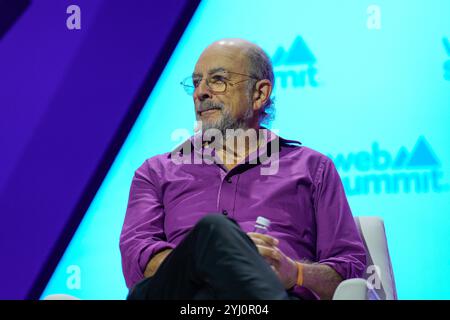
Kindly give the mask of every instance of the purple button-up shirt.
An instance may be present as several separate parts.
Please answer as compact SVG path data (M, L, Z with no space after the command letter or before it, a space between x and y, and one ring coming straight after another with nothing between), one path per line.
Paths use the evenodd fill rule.
M123 270L127 286L131 288L135 283L142 279L147 263L159 251L177 246L200 218L211 213L226 214L237 222L245 233L252 231L257 217L263 216L271 220L269 235L279 239L279 248L290 258L300 261L304 260L329 265L345 279L362 276L365 266L366 253L353 219L339 175L332 161L324 155L301 145L296 141L283 139L269 130L268 137L264 145L231 170L227 171L225 167L212 161L190 161L195 163L181 163L173 158L184 155L181 147L171 152L151 157L138 168L132 181L126 215L120 238ZM196 135L181 146L194 145L192 155L207 154L215 156L207 147L195 147ZM258 161L268 155L268 151L277 171L262 174L263 167L269 166L268 162ZM312 297L308 289L296 287L293 292L302 297Z

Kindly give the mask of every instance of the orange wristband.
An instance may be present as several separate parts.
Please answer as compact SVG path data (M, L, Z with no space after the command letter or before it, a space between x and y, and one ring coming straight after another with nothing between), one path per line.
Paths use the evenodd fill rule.
M297 280L296 285L301 286L303 285L303 265L301 263L297 262L296 261L298 271L297 274Z

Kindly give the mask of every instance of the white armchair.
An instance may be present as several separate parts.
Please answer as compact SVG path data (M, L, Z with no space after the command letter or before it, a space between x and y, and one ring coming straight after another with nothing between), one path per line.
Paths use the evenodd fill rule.
M344 281L339 285L334 294L333 300L393 300L397 299L395 283L387 242L383 220L379 217L372 217L367 216L363 217L355 217L355 221L366 249L367 255L367 262L366 271L363 278L349 279ZM44 297L44 300L79 300L76 297L64 294L55 294Z
M393 272L387 242L384 225L382 218L365 216L366 217L355 217L355 221L367 251L367 263L364 278L352 279L345 280L339 285L334 294L333 300L396 300L397 296Z

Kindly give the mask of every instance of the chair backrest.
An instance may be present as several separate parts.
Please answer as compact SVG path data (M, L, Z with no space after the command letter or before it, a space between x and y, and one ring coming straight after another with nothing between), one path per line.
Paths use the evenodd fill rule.
M361 216L359 217L355 217L355 221L365 246L367 254L367 263L364 277L369 283L373 285L375 291L379 298L384 300L396 300L397 296L393 271L388 248L383 218L372 216Z

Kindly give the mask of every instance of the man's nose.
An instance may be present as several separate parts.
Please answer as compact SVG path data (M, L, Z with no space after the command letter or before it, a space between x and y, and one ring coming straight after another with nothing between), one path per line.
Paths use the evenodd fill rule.
M205 101L204 100L212 97L210 90L207 85L205 79L202 79L197 87L194 92L194 98L195 98L201 101Z

